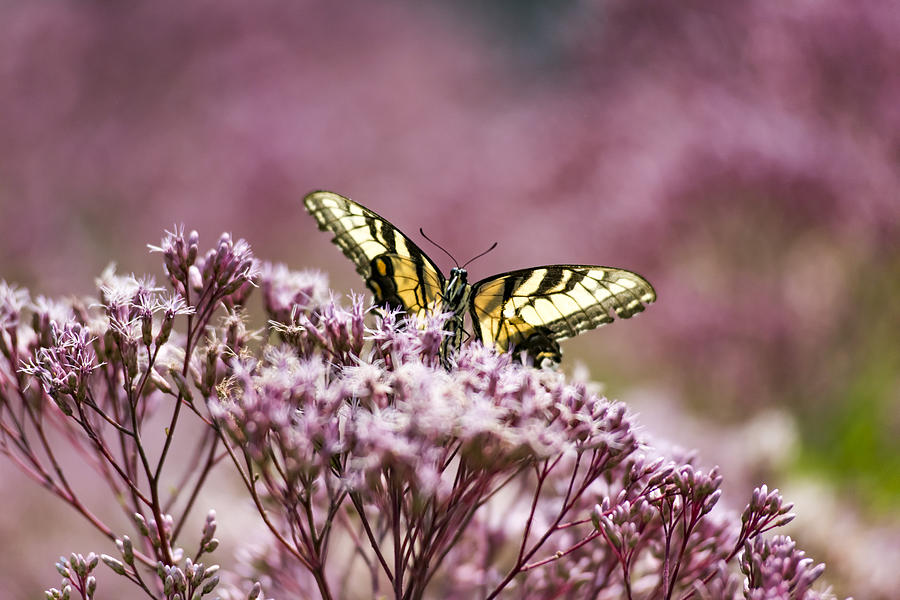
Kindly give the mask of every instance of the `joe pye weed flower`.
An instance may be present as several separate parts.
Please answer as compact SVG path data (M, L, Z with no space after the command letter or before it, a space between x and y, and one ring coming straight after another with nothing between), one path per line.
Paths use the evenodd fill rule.
M265 594L285 598L739 598L831 598L811 586L823 571L788 538L766 534L791 519L791 505L764 485L752 492L741 516L719 506L722 473L698 469L690 455L665 454L637 427L626 406L595 395L587 383L517 362L475 342L463 347L449 370L441 366L442 314L414 324L397 312L371 309L360 296L341 302L330 296L323 276L256 261L246 243L224 234L213 248L202 254L197 233L176 229L151 249L163 255L166 285L108 270L98 279L98 298L49 300L2 281L0 290L0 450L24 472L77 511L112 542L102 553L72 554L56 563L63 583L45 592L48 598L94 598L106 577L123 577L150 598L258 598ZM241 574L223 572L211 562L218 546L214 511L200 525L192 514L211 468L220 463L238 474L272 539L265 548L239 548L244 564ZM107 487L134 527L129 531L115 529L108 506L87 507L58 457L64 447L78 453ZM270 321L257 332L248 325L244 305L257 288ZM193 452L173 457L171 449L187 418L197 422L204 434L190 433ZM146 426L152 417L167 424L163 431Z

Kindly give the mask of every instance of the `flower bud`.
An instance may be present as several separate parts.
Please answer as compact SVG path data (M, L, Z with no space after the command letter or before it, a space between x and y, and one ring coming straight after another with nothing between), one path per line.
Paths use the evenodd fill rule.
M145 346L149 347L152 343L153 339L152 332L152 317L148 316L141 317L142 335L142 342Z
M186 262L188 266L193 265L196 260L199 248L199 235L196 230L192 230L189 234L188 241L188 248Z
M202 592L203 595L210 593L218 585L219 581L219 576L217 575L211 578L203 587Z
M124 564L120 561L112 557L105 554L101 554L101 559L109 568L115 572L120 575L126 575L126 570Z
M203 290L203 278L199 269L196 265L192 265L189 269L188 274L189 286L191 290L198 293Z
M61 576L65 578L68 578L70 574L66 559L61 556L59 560L55 564L56 569Z
M163 345L169 340L172 329L174 320L174 316L165 315L161 323L160 330L154 342L157 348Z
M121 541L122 545L121 550L122 556L126 564L134 566L134 561L133 544L128 536L123 536Z

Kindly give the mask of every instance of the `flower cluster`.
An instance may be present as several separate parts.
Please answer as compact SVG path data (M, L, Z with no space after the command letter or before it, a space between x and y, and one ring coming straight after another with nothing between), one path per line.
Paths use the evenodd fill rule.
M110 268L98 280L99 300L31 301L25 291L0 283L0 449L22 469L74 508L113 542L119 556L89 554L59 561L62 586L47 591L47 598L94 597L99 563L150 596L172 600L222 594L229 598L259 598L262 586L254 582L246 593L220 584L220 568L205 561L218 547L216 513L209 512L193 553L184 548L183 529L212 466L229 456L273 541L246 561L250 579L263 578L272 592L289 597L495 598L508 594L531 598L766 598L785 593L798 600L830 597L809 587L823 572L784 538L763 535L793 518L778 492L757 488L740 518L720 506L722 473L698 469L691 456L660 452L623 404L598 396L587 382L522 364L477 342L465 345L447 369L441 355L445 314L415 320L395 311L370 308L357 296L346 307L329 298L321 276L266 264L258 268L245 243L223 235L214 249L200 255L198 235L175 230L160 245L170 291L156 285L153 279L118 275ZM89 460L134 525L133 536L118 532L86 506L58 460L47 423L65 432L64 440ZM184 412L202 429L190 460L168 460ZM262 342L247 330L242 305L257 286L270 319ZM154 445L146 419L163 410L169 426ZM167 467L181 464L184 471L174 486Z
M805 556L804 552L798 549L790 537L776 536L770 540L760 537L746 542L744 554L741 559L741 570L746 576L746 580L744 593L747 600L765 600L771 598L806 598L810 600L817 600L826 596L811 589L812 583L820 577L824 570L824 564L816 565L812 559Z
M223 234L215 248L200 256L196 232L186 239L180 230L166 235L160 247L171 287L167 292L150 277L122 276L109 267L97 280L98 297L57 301L39 297L32 300L27 292L0 281L0 450L29 476L71 506L119 548L121 559L91 554L60 561L58 568L65 579L59 589L47 590L49 598L93 597L98 583L93 571L101 562L152 597L199 598L212 594L219 581L215 566L206 567L198 560L216 549L214 514L206 518L198 548L191 554L179 545L189 514L212 466L224 456L204 404L222 371L217 334L240 350L248 339L237 312L253 283L257 267L246 243ZM133 536L116 533L108 515L96 512L84 501L83 475L64 468L61 453L79 454L134 524ZM173 460L171 449L185 411L192 413L207 432L194 442L193 459L188 445L179 446L185 454ZM157 426L146 425L161 410L167 410L165 432L159 436ZM215 329L210 323L217 309L226 311L221 326Z
M55 321L49 323L50 338L48 346L39 348L35 355L22 364L21 371L32 376L41 384L43 391L55 401L63 412L70 415L73 411L65 402L65 398L71 397L77 402L83 401L86 395L88 378L98 366L92 346L95 340L81 323L69 320L60 324Z
M56 564L57 571L63 578L60 588L50 588L45 594L46 600L67 600L71 597L73 589L78 592L84 600L93 600L96 591L97 581L93 573L101 558L90 552L86 557L80 554L72 553L68 559L61 557Z
M475 342L463 347L449 371L440 364L441 315L414 323L392 311L380 312L369 326L360 300L354 297L348 310L331 301L294 308L283 322L272 312L270 326L279 338L259 355L236 357L211 411L231 442L230 449L257 504L281 506L281 523L269 523L280 543L255 557L256 573L265 573L274 589L303 597L334 597L354 593L402 597L491 598L513 589L525 597L655 598L659 597L740 598L742 582L734 563L749 541L793 518L777 491L755 490L740 522L720 507L722 474L697 470L688 456L657 456L650 440L639 435L624 405L596 396L584 382L570 382L558 373L524 366ZM304 276L266 267L260 284L266 297ZM360 569L369 574L362 581L349 575ZM346 549L337 557L327 551L334 545ZM778 576L771 573L765 589L773 589ZM277 298L266 298L265 306L278 306Z

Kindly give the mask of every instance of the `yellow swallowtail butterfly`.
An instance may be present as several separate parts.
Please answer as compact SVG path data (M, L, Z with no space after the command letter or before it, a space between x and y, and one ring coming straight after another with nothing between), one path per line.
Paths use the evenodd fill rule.
M442 360L448 367L452 356L462 343L465 314L469 312L476 338L487 344L494 344L498 350L525 353L539 365L545 358L559 363L561 353L558 342L614 320L612 313L621 318L628 318L644 310L644 305L657 299L653 287L641 276L626 270L600 266L576 265L551 265L505 272L468 285L466 269L455 267L446 279L432 260L409 238L380 216L350 199L329 191L315 191L305 197L304 204L321 229L334 233L333 242L353 261L379 305L402 309L412 315L424 316L433 311L452 313L445 327L449 333L442 347Z

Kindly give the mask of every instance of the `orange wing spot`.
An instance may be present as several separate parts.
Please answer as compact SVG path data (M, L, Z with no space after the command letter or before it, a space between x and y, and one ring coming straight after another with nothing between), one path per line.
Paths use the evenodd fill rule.
M387 265L385 259L378 257L375 261L375 266L378 272L382 276L387 276Z

